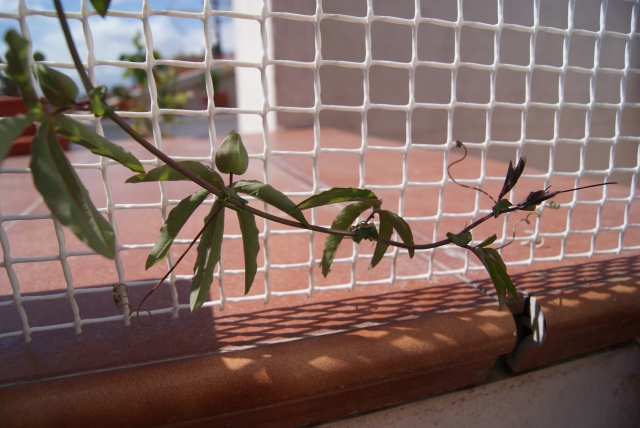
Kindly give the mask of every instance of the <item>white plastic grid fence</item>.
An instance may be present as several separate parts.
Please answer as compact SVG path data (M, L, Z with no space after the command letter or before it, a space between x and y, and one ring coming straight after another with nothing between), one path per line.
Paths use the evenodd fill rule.
M80 11L67 13L68 19L82 22L87 49L86 68L95 83L95 68L100 65L146 69L152 103L150 112L123 112L122 117L151 119L155 144L162 150L159 117L164 114L207 117L212 155L206 158L175 157L180 160L197 160L211 165L217 142L214 115L218 113L253 114L262 117L264 151L250 157L264 161L264 181L269 182L270 157L277 155L297 155L313 157L312 192L290 192L294 196L307 196L325 189L319 179L319 156L323 153L357 153L360 158L359 166L360 186L373 189L395 189L400 191L398 211L402 216L406 191L411 187L439 186L440 190L437 215L407 219L411 221L434 221L434 240L438 232L438 225L443 218L476 216L488 212L481 209L477 195L473 213L448 213L443 211L443 194L447 176L436 182L410 182L408 178L408 153L425 148L412 143L412 115L416 108L445 109L448 115L448 143L442 146L444 164L448 163L448 151L453 145L452 131L453 113L456 106L485 110L488 125L495 107L521 110L521 123L526 125L530 107L554 110L554 131L552 140L536 140L526 137L526 126L521 126L521 136L518 142L493 141L489 125L483 143L471 145L483 149L480 177L476 180L459 180L478 187L489 181L501 181L504 177L489 177L485 170L488 148L492 145L516 147L519 154L525 142L549 146L552 158L557 143L571 143L581 146L579 171L568 173L554 172L552 162L546 174L525 174L524 178L544 179L547 186L552 177L565 175L574 178L576 183L589 174L608 177L615 172L632 174L629 197L607 197L607 188L602 189L602 198L595 201L580 201L574 196L571 202L563 205L568 208L566 230L555 233L542 233L539 221L529 239L533 243L540 237L561 237L560 255L551 259L560 260L569 256L590 256L600 253L640 249L640 244L623 246L624 232L640 225L629 218L631 204L640 198L635 191L640 161L634 167L624 168L614 166L614 154L619 140L640 141L640 137L620 135L623 108L639 108L640 104L626 101L626 81L630 74L640 74L640 69L631 68L631 46L637 35L638 2L634 1L629 21L629 34L604 29L609 1L602 1L600 9L600 28L595 31L574 28L574 13L580 2L569 0L567 29L540 26L540 0L533 0L533 27L504 22L504 0L497 0L498 22L494 24L464 20L462 0L457 0L457 19L453 21L422 17L420 0L416 0L414 17L408 18L375 15L372 0L367 0L367 14L363 17L323 13L322 0L317 0L315 15L305 15L272 11L268 1L263 2L258 14L212 10L210 1L204 0L203 12L152 10L149 0L144 0L141 12L109 11L110 16L142 20L147 57L144 63L96 59L92 33L88 18L95 14L87 0L82 0ZM0 206L0 241L5 255L0 267L5 269L13 291L13 299L0 302L0 306L15 306L22 323L22 330L0 334L0 338L22 335L28 340L34 332L67 328L73 328L79 333L83 324L118 321L130 324L129 313L107 317L98 317L80 313L74 296L84 293L112 293L111 287L74 288L68 258L93 254L91 250L67 251L61 224L53 219L60 252L54 256L26 258L12 258L6 230L16 221L51 219L51 215L3 215ZM377 283L393 283L398 279L430 278L434 275L448 275L482 268L469 263L468 254L462 268L446 269L434 259L434 251L420 252L429 260L425 271L411 276L398 276L395 268L399 252L396 248L385 255L393 260L390 278L363 282L356 277L356 261L370 256L359 254L355 245L352 256L334 262L351 264L350 283L322 287L315 285L312 273L321 256L315 251L315 234L298 230L272 230L266 222L261 236L267 249L264 253L264 293L245 297L225 297L224 277L242 274L243 270L228 270L223 261L216 276L221 298L204 305L224 307L226 303L258 299L268 301L271 295L306 294L329 289L351 289L355 286ZM156 84L151 71L156 64L207 70L216 64L259 69L263 88L263 106L259 109L217 107L210 101L206 110L161 109L158 105ZM262 54L260 62L252 62L214 58L208 48L203 62L153 59L154 43L148 19L155 15L196 19L203 22L205 46L213 45L209 17L218 16L259 22L260 27ZM491 72L491 94L489 103L481 104L458 101L453 89L451 103L443 105L416 102L414 94L417 66L425 66L450 70L452 88L456 85L458 70L461 66ZM311 63L269 58L269 38L267 21L269 17L310 22L315 26L315 59ZM315 102L310 108L271 106L267 69L270 64L313 69ZM320 22L326 18L365 25L366 56L363 62L322 60ZM270 130L266 115L278 112L312 113L314 146L311 152L274 151L269 147ZM364 75L364 105L351 107L323 104L320 95L320 68L324 65L361 69ZM362 140L360 149L334 149L321 147L320 112L327 110L362 113ZM67 285L66 293L23 296L13 266L18 263L40 263L47 261L60 261ZM407 63L372 59L371 24L378 21L409 26L412 32L412 59ZM405 69L409 71L409 102L405 105L379 104L371 102L369 96L369 70L375 65ZM406 112L406 140L403 146L393 147L368 146L367 111L373 108ZM419 25L424 23L453 28L455 32L455 55L452 63L419 60L417 50ZM402 182L392 186L368 185L365 179L365 154L372 150L399 152L404 154ZM165 220L171 206L179 202L168 198L165 184L160 184L161 200L155 204L115 204L109 174L110 159L102 158L98 164L75 164L76 169L93 169L101 172L108 204L99 210L106 214L117 233L114 211L124 209L158 208ZM304 263L272 264L269 258L269 236L279 235L310 234L310 259ZM494 58L490 64L463 62L460 57L460 34L465 26L494 32ZM32 327L23 302L69 298L74 319L71 323ZM498 102L495 96L496 76L499 68L526 72L526 97L522 104ZM500 63L500 40L504 29L530 34L530 56L528 66ZM559 99L556 104L531 101L531 80L534 69L559 72ZM556 34L565 38L562 67L535 64L537 38L540 33ZM275 269L301 268L309 269L309 285L294 291L271 291L269 272ZM592 68L570 66L568 58L570 39L573 34L595 38L594 63ZM586 109L585 137L578 139L561 138L558 131L562 107ZM564 101L564 81L567 71L588 74L590 79L589 102L585 104ZM624 67L620 69L600 67L601 44L604 36L625 40ZM589 134L592 111L595 107L615 110L615 135L611 138L594 137ZM598 73L620 75L620 103L595 102L596 78ZM608 169L595 171L584 169L585 149L588 141L611 143ZM571 221L573 209L582 204L595 204L599 207L594 230L573 230ZM37 15L55 17L53 10L28 9L26 0L20 0L16 13L0 13L0 17L19 21L22 36L29 38L28 16ZM605 202L626 203L623 225L607 227L599 222ZM566 254L565 245L570 234L586 234L591 236L590 251L578 254ZM172 298L172 307L154 310L152 314L171 313L176 317L180 309L188 309L188 304L179 302L174 281L190 277L172 274L168 280ZM617 248L600 251L595 249L595 241L600 231L616 231L620 233ZM126 282L121 252L130 249L151 248L152 244L124 245L117 243L115 263L119 281ZM529 258L507 264L527 264L547 258L536 257L534 245L530 245ZM1 168L0 174L27 174L29 169ZM205 73L208 98L213 99L213 83L209 73ZM72 63L46 62L50 66L72 69ZM155 281L129 281L128 286L149 285ZM509 234L505 220L502 231L503 241ZM96 131L102 133L101 120L95 120ZM147 166L161 165L159 161L146 161ZM174 258L169 254L168 265L173 266ZM311 216L313 223L318 219L315 211ZM225 239L240 239L238 235Z

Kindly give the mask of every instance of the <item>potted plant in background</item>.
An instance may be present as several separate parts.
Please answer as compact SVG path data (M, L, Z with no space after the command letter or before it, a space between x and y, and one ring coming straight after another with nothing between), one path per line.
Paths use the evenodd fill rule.
M11 78L0 72L0 118L12 117L17 115L29 113L29 109L22 100L19 89ZM9 156L30 154L32 143L37 130L35 124L32 123L24 129L22 133L14 140L7 154ZM69 139L63 136L58 136L58 140L64 150L68 149L70 143ZM43 54L36 53L33 60L40 61L44 60Z

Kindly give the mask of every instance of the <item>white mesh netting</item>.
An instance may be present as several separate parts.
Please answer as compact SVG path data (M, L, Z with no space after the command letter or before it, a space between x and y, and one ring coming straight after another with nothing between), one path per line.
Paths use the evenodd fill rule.
M527 154L533 167L526 171L511 200L518 201L529 191L553 186L552 190L616 179L619 185L563 196L558 210L544 209L542 219L522 228L511 251L503 252L508 266L640 249L638 213L638 122L640 65L637 32L638 1L570 1L565 2L489 0L476 3L461 0L439 9L423 0L389 8L393 2L362 1L350 12L337 2L310 2L287 9L287 2L237 3L235 11L214 10L208 0L199 11L154 9L154 1L143 0L138 11L120 10L116 1L109 14L115 32L124 19L139 23L147 59L141 63L104 59L95 32L97 15L86 0L66 15L85 40L87 71L96 84L99 68L143 68L149 78L150 112L122 112L122 117L151 119L154 143L162 150L161 115L200 118L208 132L207 154L180 149L180 144L170 146L170 154L180 160L196 160L212 165L213 155L220 141L217 118L227 114L257 118L262 135L253 139L252 165L260 165L262 181L273 182L281 170L298 177L301 186L283 189L298 201L331 186L358 186L373 189L413 226L417 242L431 242L489 212L492 205L479 194L457 188L447 177L445 166L460 156L453 140L465 139L473 157L451 169L460 182L496 193L505 177L506 159ZM0 338L22 335L28 340L33 332L73 327L79 333L83 324L113 321L130 322L128 312L111 315L82 308L76 301L80 295L100 293L111 298L112 289L108 281L86 284L80 280L82 264L72 260L97 256L87 249L67 248L68 233L47 213L33 211L42 200L35 198L17 211L7 210L10 192L20 192L10 177L28 177L29 168L5 162L0 169L0 240L3 252L0 310L20 319L0 330ZM254 290L247 296L226 290L244 271L224 254L208 307L293 294L305 294L413 279L431 279L436 275L468 274L483 267L455 249L424 250L410 264L404 250L390 249L376 274L365 272L372 250L345 243L336 260L334 279L319 278L317 269L324 237L302 230L287 229L264 223L260 229L264 249ZM95 202L121 235L112 267L114 283L125 283L131 288L151 286L156 281L139 277L130 260L143 265L144 258L131 256L151 249L154 237L133 243L124 236L121 212L138 213L134 221L143 221L148 209L161 213L162 220L179 200L161 183L158 199L152 202L119 201L113 177L114 163L103 157L95 162L73 163L78 170L98 173L104 192ZM152 68L161 65L207 70L224 65L236 68L236 85L257 88L257 105L245 105L239 95L239 107L216 107L213 102L214 83L209 73L204 73L208 107L197 110L160 108ZM158 35L149 23L158 16L196 21L205 52L203 61L152 58ZM240 23L236 28L246 28L246 21L256 25L256 39L236 38L259 54L253 59L214 58L210 49L216 37L211 18L217 16ZM17 28L28 39L39 17L56 18L52 5L44 7L24 0L4 3L0 15L4 28ZM47 254L21 256L10 248L21 248L30 235L16 233L20 225L41 221L53 228L58 246ZM288 21L310 26L307 34L311 49L298 55L278 57L278 44L292 43ZM341 55L334 31L342 24L355 26L361 36L362 54ZM298 130L294 137L307 142L299 146L282 144L287 131L273 129L275 112L282 126L288 123L285 114L306 116L308 133ZM47 305L71 305L72 321L32 322L31 303L39 302L38 311L47 311ZM189 266L168 279L172 304L152 309L153 314L180 312L190 306L179 298L176 281L189 278ZM399 85L407 96L384 98L379 92L376 74L381 69L401 70L404 78L382 81L384 87ZM60 265L65 288L32 285L47 282L37 274L52 263ZM509 242L516 217L508 216L492 226L502 244ZM346 73L356 70L356 85L348 88L358 100L342 102L340 81L350 82ZM323 170L327 164L351 171L346 183L334 182ZM306 83L277 78L291 68L310 71ZM271 247L286 244L286 238L300 247L288 260ZM420 89L435 71L444 73L442 88ZM295 286L279 288L275 271L296 277ZM287 93L312 93L309 103L285 102ZM465 48L466 40L489 37L488 49ZM390 58L376 56L376 43L391 45ZM327 117L332 114L356 117L357 127ZM331 218L315 211L309 218L315 223L328 226ZM72 63L53 59L44 63L63 69L73 69ZM381 166L390 171L386 181L371 173ZM384 125L393 116L398 132L384 132ZM385 39L386 31L408 34L397 41ZM148 168L161 163L147 155L140 157ZM441 130L422 125L439 116ZM256 82L245 81L243 70L255 71ZM428 162L434 173L421 173L420 164ZM324 125L357 132L336 134ZM230 233L226 240L239 243L239 235ZM408 52L403 58L392 56L395 50ZM95 120L96 131L103 132L101 120ZM176 253L168 256L168 267L174 264ZM580 120L562 123L577 114ZM307 169L292 164L309 162ZM523 49L513 40L524 39ZM506 127L503 116L515 125Z

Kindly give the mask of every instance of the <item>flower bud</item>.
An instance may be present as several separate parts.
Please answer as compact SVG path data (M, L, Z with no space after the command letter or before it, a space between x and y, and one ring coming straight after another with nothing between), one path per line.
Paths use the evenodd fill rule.
M248 154L242 142L240 135L233 129L223 141L215 155L215 164L219 171L223 173L232 173L238 175L242 175L247 171L249 162Z

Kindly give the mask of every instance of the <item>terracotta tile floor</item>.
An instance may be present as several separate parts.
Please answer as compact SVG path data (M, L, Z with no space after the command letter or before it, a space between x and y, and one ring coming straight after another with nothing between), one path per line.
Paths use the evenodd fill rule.
M317 291L308 299L309 269L305 267L269 270L270 292L300 291L305 294L282 296L272 295L266 307L263 299L228 303L222 312L218 306L203 309L193 315L182 309L177 320L169 314L156 315L150 328L135 324L125 328L123 321L82 325L83 334L76 336L73 328L36 333L28 345L21 336L0 339L0 379L0 383L214 351L220 349L326 333L444 310L487 303L493 299L493 291L484 271L472 271L462 275L437 275L446 270L465 268L464 252L451 247L434 252L432 280L397 280L392 288L385 284L356 286L351 294L345 290ZM142 249L125 249L120 252L126 281L154 280L165 274L166 264L162 262L145 272L144 261L162 223L159 186L155 183L127 184L123 181L133 173L115 164L107 169L117 208L131 204L151 204L137 209L115 209L120 245L148 245ZM51 257L50 261L14 264L22 296L47 295L66 292L67 286L60 263L56 258L60 248L51 219L5 222L12 258ZM532 293L640 269L638 252L546 262L508 269L522 292ZM376 147L399 147L398 143L370 137L370 148L361 165L357 154L322 153L317 160L320 188L359 186L361 171L368 186L399 186L403 175L403 153L380 151ZM109 287L119 280L114 263L93 254L68 257L74 288L84 290L99 287L103 292L75 294L82 320L118 316ZM307 155L277 155L283 150L312 151L313 135L309 129L272 133L269 147L276 153L268 163L272 185L286 192L312 192L313 159ZM475 207L476 193L449 183L441 192L438 186L412 186L406 191L405 217L435 216L439 209L447 213L470 213ZM47 210L33 186L29 174L0 174L0 208L4 217L19 214L47 214ZM315 258L321 257L324 237L302 233L290 236L272 235L269 239L270 264L307 263L311 248L315 248ZM443 150L436 146L422 146L408 152L408 182L437 182L443 178ZM73 322L73 315L67 298L24 302L31 327ZM434 220L411 221L417 243L444 238L447 231L458 231L474 218L465 215L440 219L434 237ZM164 140L163 149L171 155L206 157L209 151L209 139L187 137ZM423 252L410 261L406 253L398 254L394 274L407 277L424 274L430 270L430 255ZM383 281L393 273L391 259L386 257L375 270L367 271L369 259L355 261L355 273L357 281ZM315 266L312 272L315 287L348 284L352 278L351 262L338 263L326 280ZM100 171L94 169L78 170L97 207L106 207L106 195ZM351 148L359 146L359 137L341 131L322 129L322 147ZM518 216L487 222L474 235L479 239L494 234L509 236ZM567 208L545 211L541 232L562 232L567 226ZM571 217L571 229L592 229L595 225L596 206L578 206ZM224 241L224 269L242 269L242 244L238 239ZM21 322L13 305L0 306L0 334L21 330ZM614 226L623 223L625 205L611 202L602 210L600 224ZM452 168L455 178L477 178L480 173L480 158L472 157ZM587 252L591 244L591 236L572 235L564 247L565 254ZM148 300L148 309L171 308L170 288L164 285ZM224 275L226 298L242 297L243 275ZM194 184L173 182L166 185L168 199L179 200L198 188ZM178 237L187 240L197 233L208 207L200 207ZM387 209L397 211L400 190L396 189L375 190ZM547 237L535 257L553 257L560 254L560 239ZM530 247L515 243L505 250L505 260L528 260ZM543 187L543 179L522 179L514 201L522 200L528 192ZM595 249L617 248L619 237L617 233L601 233L595 243ZM75 149L67 153L74 163L96 163L99 159L84 149ZM0 270L0 302L13 300L13 293L4 268ZM315 224L329 225L340 207L335 206L319 209ZM263 180L263 160L253 158L245 178ZM505 163L487 160L485 174L500 178L506 171ZM250 155L263 152L262 136L244 137ZM28 156L6 158L1 168L18 168L28 166ZM195 254L193 249L176 271L180 275L191 275ZM71 233L64 231L67 251L82 251L86 249ZM640 244L640 229L628 229L623 241L626 246ZM188 303L188 280L175 283L180 304ZM574 187L573 177L554 177L552 190ZM119 142L141 159L152 159L129 139ZM602 196L601 188L578 192L578 200L595 200ZM629 186L609 186L608 197L628 197ZM250 296L265 294L264 273L259 273ZM137 302L152 285L131 287L131 301ZM232 212L227 215L226 234L240 233ZM352 255L352 244L345 241L336 258L346 258ZM634 223L640 218L640 204L632 205L627 217ZM503 181L488 181L484 189L497 194ZM359 254L372 254L373 246L366 242L359 246ZM479 199L481 209L491 209L491 201L483 197ZM220 289L214 284L209 298L220 299ZM173 254L176 259L187 245L174 245ZM460 158L459 150L449 155L449 161ZM563 195L558 202L570 202L572 195ZM271 231L286 228L272 223ZM520 225L519 235L530 226ZM297 203L305 197L292 197Z

